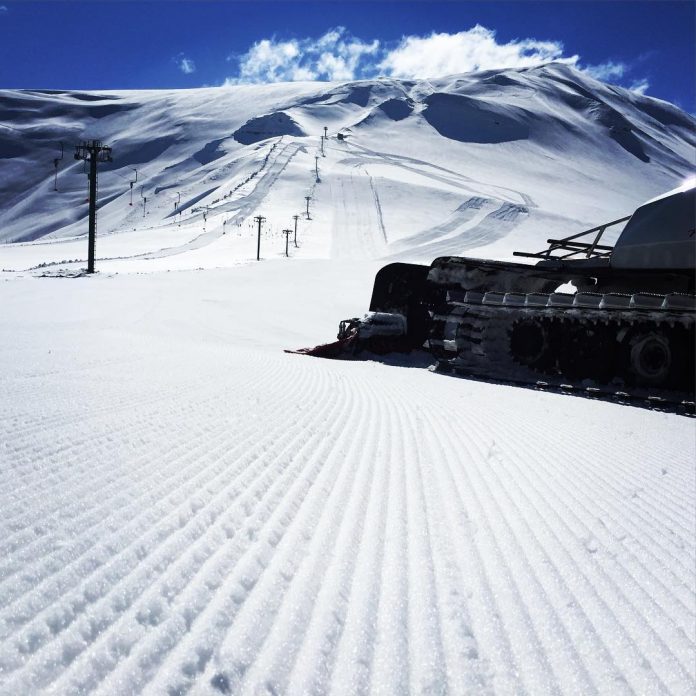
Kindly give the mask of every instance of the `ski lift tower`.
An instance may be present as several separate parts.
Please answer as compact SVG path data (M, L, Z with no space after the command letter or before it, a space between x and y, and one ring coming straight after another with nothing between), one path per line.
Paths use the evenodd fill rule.
M59 164L61 160L62 160L64 156L64 152L63 143L60 143L61 155L59 158L54 158L53 162L54 164L54 191L58 191L57 186L57 176Z
M76 147L74 159L89 162L89 226L88 249L88 264L87 273L94 273L96 230L97 206L97 162L112 162L111 148L102 145L101 141L94 140L84 142Z

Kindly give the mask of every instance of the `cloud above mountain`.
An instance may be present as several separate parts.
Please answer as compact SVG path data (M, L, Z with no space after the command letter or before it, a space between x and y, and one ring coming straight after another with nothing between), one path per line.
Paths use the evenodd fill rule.
M228 84L277 82L281 81L350 80L384 76L408 79L429 78L479 70L530 67L554 61L567 63L584 70L595 78L622 84L632 67L624 61L610 60L600 64L583 66L579 55L565 55L564 44L559 41L524 38L503 42L498 40L495 30L477 24L470 29L454 33L434 32L424 36L403 36L400 41L389 44L376 39L367 41L353 35L344 27L332 28L318 38L302 38L280 39L274 36L257 41L244 53L229 56L228 60L238 65L237 73L226 80ZM632 78L627 86L642 94L649 87L646 78Z
M301 39L279 40L275 38L265 39L255 42L247 52L239 57L230 56L230 60L239 59L239 72L237 76L227 80L234 83L260 83L284 81L323 80L350 80L368 73L373 74L380 55L380 42L376 40L369 42L364 42L353 36L342 26L328 31L317 39L305 38Z
M563 43L555 41L540 41L530 38L502 43L497 42L495 31L477 24L471 29L452 34L448 33L433 33L425 37L412 36L404 37L396 47L386 52L378 66L385 74L402 78L425 78L478 70L528 67L552 61L561 61L573 64L577 62L579 56L563 57Z
M181 72L187 75L194 73L196 70L195 62L191 59L187 57L183 54L179 54L174 60L178 67Z

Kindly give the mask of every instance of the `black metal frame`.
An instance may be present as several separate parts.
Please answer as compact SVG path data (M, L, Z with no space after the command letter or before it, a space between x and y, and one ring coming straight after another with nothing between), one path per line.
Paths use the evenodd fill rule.
M606 258L610 256L614 246L598 244L606 229L617 224L627 221L632 216L627 216L611 222L606 223L590 229L562 239L548 239L547 242L550 246L545 250L533 253L527 252L513 252L514 256L545 259L566 259L584 253L585 258ZM593 242L578 241L582 236L595 234ZM557 251L565 251L569 253L559 255L551 255Z

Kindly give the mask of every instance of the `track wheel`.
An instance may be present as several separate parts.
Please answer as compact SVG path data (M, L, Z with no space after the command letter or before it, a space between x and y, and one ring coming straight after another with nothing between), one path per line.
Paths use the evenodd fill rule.
M549 335L547 327L539 320L531 319L524 319L514 324L510 336L510 350L514 359L521 364L531 367L545 367L549 357Z
M641 383L653 385L663 384L668 378L672 361L672 352L668 340L662 335L655 333L638 334L631 342L630 357L631 370Z

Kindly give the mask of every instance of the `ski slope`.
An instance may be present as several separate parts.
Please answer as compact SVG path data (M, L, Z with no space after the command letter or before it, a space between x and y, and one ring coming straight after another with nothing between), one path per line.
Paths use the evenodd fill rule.
M282 352L333 338L339 319L360 314L368 307L375 272L389 260L427 261L444 252L508 258L516 248L540 248L551 233L574 232L620 215L693 173L692 119L674 107L595 82L566 67L457 76L427 83L300 84L109 96L3 93L36 109L7 123L52 138L59 123L90 130L75 102L103 107L104 141L120 132L122 151L134 152L147 131L159 140L140 167L151 179L146 213L118 180L119 159L101 175L96 276L78 276L86 257L83 178L61 169L57 197L49 198L53 172L34 182L39 155L32 151L0 160L4 229L0 262L0 694L575 694L692 693L696 682L696 436L691 418L656 411L431 373L426 356L380 362L319 360ZM631 133L605 126L609 107L633 125ZM463 104L470 116L464 132L447 115ZM253 217L265 215L258 263ZM284 243L298 214L298 247ZM171 192L180 190L183 213L175 214ZM320 155L323 124L331 134Z

